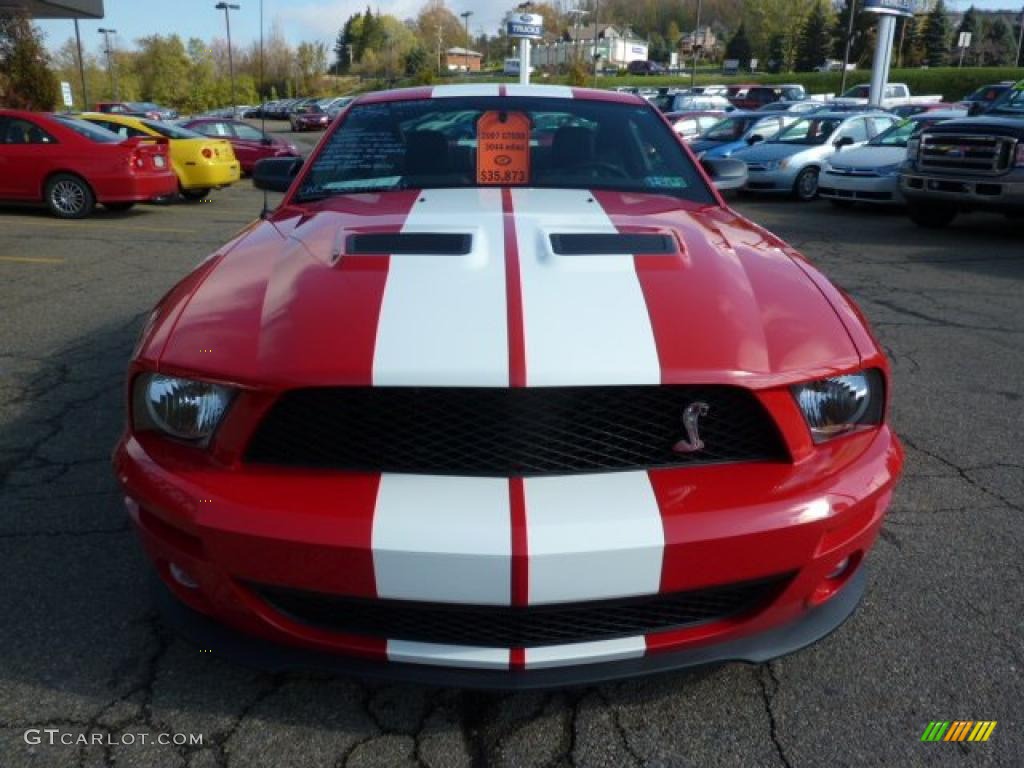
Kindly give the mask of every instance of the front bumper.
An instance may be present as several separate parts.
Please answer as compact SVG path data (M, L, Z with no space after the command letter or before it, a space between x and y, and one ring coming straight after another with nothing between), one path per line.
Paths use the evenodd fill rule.
M887 205L899 205L905 202L899 188L899 176L880 177L862 177L837 174L825 171L820 178L819 195L824 198Z
M902 448L887 426L839 440L798 462L735 464L572 478L575 496L559 497L525 479L526 518L531 530L549 526L530 540L528 606L582 604L646 594L673 594L788 574L785 588L754 610L714 620L616 639L522 648L442 645L374 635L341 633L283 613L261 597L253 584L381 601L397 598L435 603L495 604L494 591L515 594L515 561L499 556L507 531L494 538L495 515L477 489L472 495L471 514L456 520L447 511L461 500L393 490L406 476L375 477L353 474L214 465L205 454L146 435L124 437L113 460L136 529L166 588L187 608L170 610L171 621L206 646L268 668L314 667L402 677L423 682L501 687L564 685L728 660L759 661L803 647L830 632L852 611L863 589L863 561L877 537L902 465ZM635 482L655 489L657 531L640 534L634 508L587 486ZM405 505L403 530L381 531L381 505ZM427 478L439 488L458 489L463 478ZM840 576L828 578L844 560L851 564Z
M792 193L797 177L804 166L796 167L779 168L772 170L760 170L755 167L748 167L748 180L745 189L753 192L766 193Z
M900 189L907 199L913 201L944 201L968 208L1007 210L1024 210L1024 169L1013 174L1014 179L1009 181L1004 177L978 177L970 178L913 173L904 173L900 178Z

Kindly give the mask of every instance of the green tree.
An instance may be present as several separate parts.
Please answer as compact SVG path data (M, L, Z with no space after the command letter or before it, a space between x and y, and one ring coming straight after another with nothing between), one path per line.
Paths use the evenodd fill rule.
M1009 24L1001 17L996 17L984 30L979 48L982 66L1012 66L1016 51L1017 41Z
M796 70L803 72L813 71L816 67L824 63L827 58L832 41L829 29L830 25L823 4L818 3L812 10L803 26L798 41L796 55Z
M768 42L768 69L773 72L789 71L786 59L786 39L784 35L780 34L774 34Z
M876 17L872 14L855 12L853 34L850 41L850 55L849 62L859 62L869 50L870 32L876 22ZM832 34L833 38L832 53L833 58L843 61L845 53L851 8L855 8L859 11L861 4L853 0L845 0L838 14L834 24Z
M752 56L752 49L750 41L747 35L745 23L741 23L734 35L730 38L726 46L725 58L738 60L741 68L745 69L749 67Z
M136 41L138 50L134 58L134 71L138 78L140 90L144 99L177 107L185 107L190 97L191 85L189 81L191 72L191 62L181 39L177 34L167 36L155 35L141 38Z
M0 13L0 102L9 107L36 110L48 110L54 108L59 96L59 84L49 65L42 34L25 15Z
M937 0L936 4L928 14L926 19L923 36L924 58L924 63L931 67L940 67L946 65L949 59L949 48L950 26L946 8L943 0Z

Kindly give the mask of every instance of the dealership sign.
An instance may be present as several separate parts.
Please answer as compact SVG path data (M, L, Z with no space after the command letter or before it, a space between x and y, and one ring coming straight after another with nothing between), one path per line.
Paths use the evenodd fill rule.
M916 3L915 0L864 0L863 10L870 13L898 15L902 16L913 17Z
M541 39L543 36L543 16L537 14L515 13L506 18L506 30L508 37L512 38L527 39Z

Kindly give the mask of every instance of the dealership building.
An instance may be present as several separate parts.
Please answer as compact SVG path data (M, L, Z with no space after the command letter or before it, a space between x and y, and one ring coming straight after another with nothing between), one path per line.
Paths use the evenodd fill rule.
M600 54L602 66L626 67L630 62L648 59L649 46L647 41L639 37L628 27L621 28L613 25L589 25L570 30L563 36L548 35L531 48L531 65L536 68L543 67L556 67L572 61L579 56L592 63L595 52Z

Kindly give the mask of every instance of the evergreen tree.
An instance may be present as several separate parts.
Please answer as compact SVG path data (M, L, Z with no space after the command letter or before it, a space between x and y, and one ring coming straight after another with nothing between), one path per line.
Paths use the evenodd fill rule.
M874 15L860 12L855 12L853 32L850 43L850 53L849 62L855 63L861 60L868 48L869 34L876 20ZM842 62L846 50L847 36L849 29L849 16L855 0L845 0L836 19L833 29L832 57Z
M728 42L726 48L726 59L733 59L738 60L741 69L745 69L749 68L752 52L751 44L747 36L745 23L741 23L737 31Z
M0 12L0 84L0 102L8 107L35 110L51 110L57 102L59 95L58 81L50 68L41 32L22 14L7 14Z
M771 37L768 44L768 51L769 67L770 71L775 72L788 71L786 59L786 40L784 35L776 34Z
M1001 17L997 17L983 32L983 38L979 47L982 66L1012 66L1016 50L1017 41L1010 27Z
M948 65L950 28L946 7L943 0L937 0L936 4L929 13L926 20L923 37L924 41L924 63L931 67L939 67Z
M831 44L831 36L829 30L829 22L822 3L817 3L812 10L802 29L797 43L796 60L796 69L799 73L812 71L818 66L824 63L827 58Z

